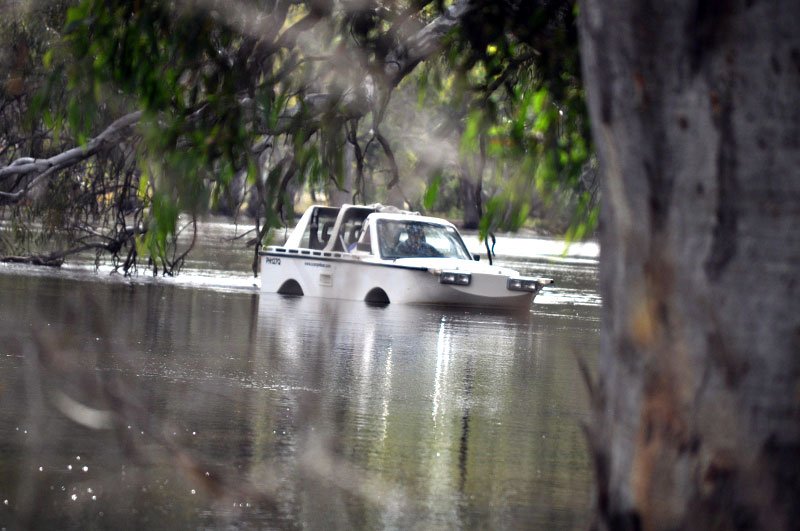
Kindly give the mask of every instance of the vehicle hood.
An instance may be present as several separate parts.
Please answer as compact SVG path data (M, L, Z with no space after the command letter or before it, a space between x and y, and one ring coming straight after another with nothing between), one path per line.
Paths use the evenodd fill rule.
M519 273L515 270L508 268L491 265L485 262L447 258L414 257L416 258L402 258L392 261L398 265L413 267L424 267L429 269L454 271L455 270L478 274L490 274L510 276L510 277L519 276Z

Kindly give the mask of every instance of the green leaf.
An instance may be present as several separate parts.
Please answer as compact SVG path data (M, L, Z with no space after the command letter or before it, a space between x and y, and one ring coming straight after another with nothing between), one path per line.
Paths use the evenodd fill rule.
M512 227L515 230L517 230L523 226L528 217L530 213L530 205L526 202L518 205Z
M137 196L140 200L144 200L147 198L150 179L149 175L146 170L142 170L140 174L139 182L137 190Z
M258 166L253 158L248 158L247 174L246 181L248 185L255 185L259 176Z
M555 109L547 109L543 111L538 113L534 122L533 129L534 131L542 134L546 134L554 120L555 116Z
M532 102L533 104L533 113L537 114L541 113L544 108L549 96L548 90L544 87L534 93Z
M426 97L429 83L428 76L428 71L426 68L422 68L417 78L417 108L422 109L425 102Z
M497 196L493 196L485 203L485 211L479 223L479 238L484 242L490 233L494 231L502 215L503 205L503 200Z
M478 152L478 137L480 130L482 115L481 111L478 109L472 109L467 116L465 126L465 130L462 136L460 150L462 154L473 153Z
M42 58L42 62L45 69L50 69L51 65L52 65L53 55L53 49L49 49L43 54Z
M426 211L431 211L433 208L438 198L442 179L442 173L437 171L426 190L423 199L423 206Z

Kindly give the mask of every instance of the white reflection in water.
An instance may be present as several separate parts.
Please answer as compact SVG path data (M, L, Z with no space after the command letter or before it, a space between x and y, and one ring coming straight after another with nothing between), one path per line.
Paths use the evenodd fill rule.
M450 354L451 350L449 336L446 332L447 331L446 322L446 317L442 316L438 334L436 361L436 368L434 382L434 388L432 418L435 426L441 402L443 391L443 387L448 379L447 375L449 371Z
M382 445L385 445L388 429L389 407L392 384L392 373L393 355L392 346L387 349L384 376L382 403L381 426L381 441Z
M357 415L365 425L369 412L369 391L370 383L373 378L373 360L375 345L375 332L374 327L366 326L363 330L363 348L360 358L360 374L355 377L358 390L356 397L357 409Z

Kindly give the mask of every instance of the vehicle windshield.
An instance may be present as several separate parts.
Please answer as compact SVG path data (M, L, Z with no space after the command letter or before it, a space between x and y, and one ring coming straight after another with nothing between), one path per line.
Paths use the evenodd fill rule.
M471 260L471 256L457 231L453 227L418 221L394 220L381 219L377 224L380 252L382 259L392 259L414 257L441 257Z

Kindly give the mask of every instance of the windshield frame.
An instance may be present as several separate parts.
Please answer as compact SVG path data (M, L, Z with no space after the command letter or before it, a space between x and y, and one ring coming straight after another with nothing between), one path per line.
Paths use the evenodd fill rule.
M432 222L427 220L407 219L377 219L376 224L375 236L377 239L379 255L383 260L392 260L421 257L430 258L447 258L471 261L473 258L457 229L450 224ZM443 236L451 243L451 250L438 256L400 254L396 253L396 247L406 240L400 240L403 233L407 234L408 228L413 225L421 228L429 235ZM392 233L397 237L394 246L383 238ZM442 252L437 246L437 251ZM431 236L426 235L426 239Z

